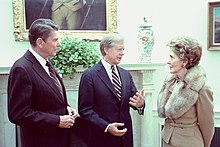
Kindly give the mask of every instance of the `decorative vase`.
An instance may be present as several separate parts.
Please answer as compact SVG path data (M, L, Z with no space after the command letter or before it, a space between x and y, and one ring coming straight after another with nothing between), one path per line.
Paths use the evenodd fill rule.
M138 37L138 41L137 41L139 53L140 61L142 63L150 63L151 61L151 54L153 49L154 41L154 33L152 29L152 27L148 22L144 16L144 21L142 25L140 27L139 25Z

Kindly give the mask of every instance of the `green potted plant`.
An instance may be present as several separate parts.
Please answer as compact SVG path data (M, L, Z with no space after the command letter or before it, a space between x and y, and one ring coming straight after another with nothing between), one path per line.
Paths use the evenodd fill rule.
M53 64L58 72L60 74L64 77L68 76L71 78L73 78L77 68L80 65L84 67L82 68L87 68L92 66L100 60L100 53L98 53L97 48L97 42L93 42L88 40L80 40L76 38L64 37L62 38L61 39L61 44L59 48L58 49L57 55L52 57L51 60Z

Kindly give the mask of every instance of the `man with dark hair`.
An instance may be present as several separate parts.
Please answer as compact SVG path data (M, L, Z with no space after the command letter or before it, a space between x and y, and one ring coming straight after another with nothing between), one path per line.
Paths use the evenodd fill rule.
M60 77L54 69L49 59L52 56L56 55L56 51L60 44L58 40L58 27L51 19L38 19L34 21L30 27L28 35L31 47L24 55L24 56L17 60L12 67L9 75L8 84L8 116L10 121L18 126L20 134L17 134L20 138L21 147L68 147L70 140L70 128L75 124L75 119L79 116L76 110L72 108L68 105L67 98L64 85Z

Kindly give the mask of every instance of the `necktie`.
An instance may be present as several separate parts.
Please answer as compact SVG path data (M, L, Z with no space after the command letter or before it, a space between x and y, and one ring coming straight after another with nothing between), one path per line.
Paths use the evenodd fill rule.
M119 78L117 74L114 66L113 65L111 66L112 72L112 77L113 85L117 93L119 101L120 99L121 101L121 91L122 93L121 87L121 83Z
M54 83L58 89L62 96L63 94L62 88L58 80L55 72L53 68L51 63L48 61L46 62L46 66L48 66L49 71L50 75L54 82Z

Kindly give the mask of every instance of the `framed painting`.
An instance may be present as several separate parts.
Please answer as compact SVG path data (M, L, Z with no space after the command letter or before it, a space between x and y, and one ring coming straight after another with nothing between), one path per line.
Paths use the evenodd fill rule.
M209 2L208 5L208 50L220 50L220 2Z
M60 26L59 35L66 35L71 36L75 38L87 39L92 40L100 40L100 38L103 34L112 33L116 32L117 26L117 5L116 0L13 0L14 29L14 35L16 41L28 41L28 30L30 26L33 21L39 18L46 18L51 19Z

